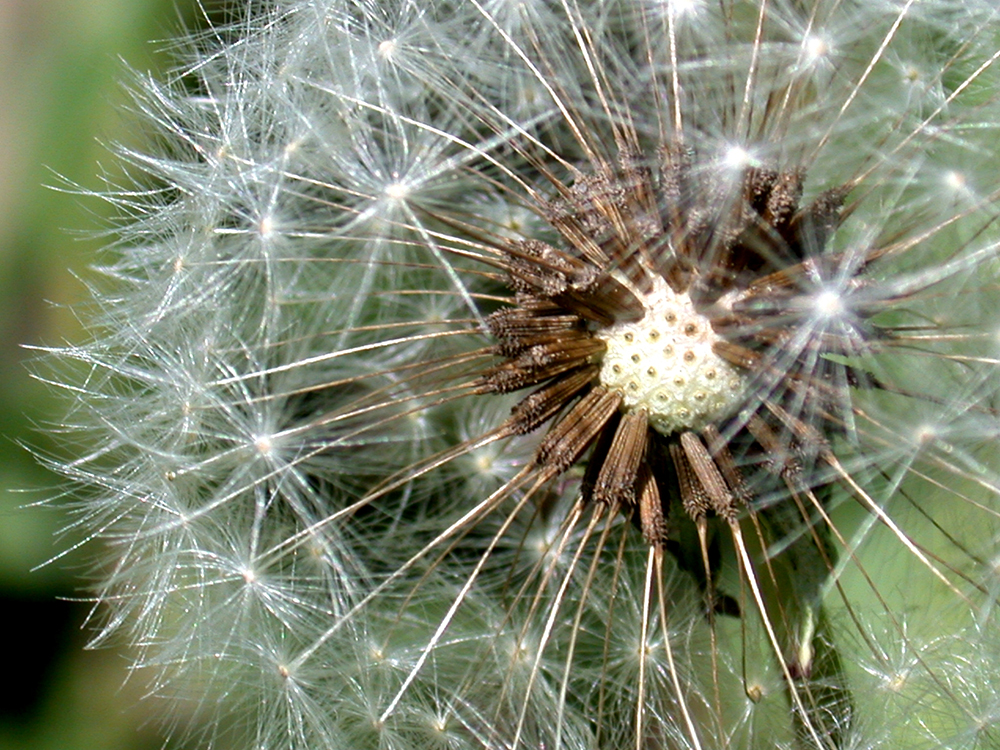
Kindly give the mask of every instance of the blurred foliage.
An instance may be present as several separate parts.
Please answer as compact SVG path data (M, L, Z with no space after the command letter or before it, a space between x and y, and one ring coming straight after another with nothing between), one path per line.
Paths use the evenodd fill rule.
M0 626L7 653L6 670L10 699L0 706L0 750L125 750L160 746L149 702L143 704L138 680L125 684L125 660L113 650L83 651L88 634L80 628L89 612L79 574L96 549L77 550L47 565L42 564L80 541L71 533L56 535L69 519L53 510L22 508L58 492L59 480L40 467L24 446L47 452L46 426L58 419L60 405L49 388L30 378L26 360L34 356L24 345L58 345L79 336L79 326L69 306L86 296L80 279L105 242L97 233L109 226L108 206L52 186L78 185L85 189L101 189L104 181L117 179L115 160L105 144L128 141L135 130L122 82L127 64L140 71L164 69L172 60L154 40L169 40L185 28L202 26L220 3L196 5L195 0L8 0L0 4L0 400L0 524Z

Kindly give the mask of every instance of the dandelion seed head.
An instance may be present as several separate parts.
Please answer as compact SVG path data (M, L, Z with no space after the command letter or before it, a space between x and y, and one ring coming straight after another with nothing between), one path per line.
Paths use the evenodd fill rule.
M912 64L907 64L902 66L902 75L904 82L910 85L920 85L924 78L924 75L918 67Z
M725 168L734 173L742 174L744 169L753 163L754 159L750 151L744 147L739 145L732 145L725 149L722 154L721 161Z
M948 203L965 207L974 207L978 210L982 205L982 196L979 191L976 184L978 180L974 182L970 174L963 170L955 169L946 169L941 176L942 188L942 203Z
M909 679L909 672L902 671L887 677L884 683L885 688L892 692L897 693L902 692L906 686Z
M477 455L473 454L473 462L475 467L479 472L489 474L495 463L497 457L495 452L486 452L480 451Z
M706 5L706 0L660 0L666 9L666 11L674 17L679 19L687 17L692 17L697 15L703 11Z
M259 435L253 438L253 446L256 452L265 457L269 457L273 455L275 448L275 443L272 435Z
M820 35L814 34L809 34L803 39L802 46L803 52L805 56L805 65L810 66L822 64L832 53L832 47L829 40Z
M923 446L928 445L939 439L940 435L938 428L934 425L925 423L916 427L914 434L917 443Z
M836 318L844 314L845 310L845 306L840 294L836 290L830 289L823 289L815 297L814 308L821 318Z
M502 663L509 664L523 670L530 667L538 653L534 630L532 632L523 636L513 637L515 636L504 637L498 644L498 648L501 652Z
M393 182L385 187L384 193L386 197L393 201L400 202L406 201L410 195L411 189L405 182Z
M393 55L397 47L397 43L395 39L386 39L379 43L377 47L377 53L383 60L391 61Z
M98 446L62 462L63 473L88 489L79 502L81 526L118 549L100 592L111 611L101 639L120 629L136 644L159 692L191 690L210 721L239 714L244 737L209 736L205 743L274 748L450 748L768 747L973 746L995 706L996 659L976 640L917 639L900 623L902 611L939 628L940 613L996 602L997 380L995 159L997 10L988 0L780 0L607 2L264 0L228 27L196 39L177 81L141 81L138 108L157 134L148 151L122 154L154 186L108 194L126 221L97 300L92 340L63 354L79 368L71 426ZM920 725L865 734L890 713ZM917 579L954 607L922 606Z
M965 175L960 172L952 170L950 170L945 173L944 178L945 185L949 188L955 191L961 191L966 188L967 182Z

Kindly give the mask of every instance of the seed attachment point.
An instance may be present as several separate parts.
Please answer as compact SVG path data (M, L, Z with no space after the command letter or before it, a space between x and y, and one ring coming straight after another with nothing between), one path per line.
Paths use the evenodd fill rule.
M647 312L639 321L617 323L595 332L595 336L607 345L600 373L600 384L622 394L625 411L646 409L651 427L666 436L684 430L699 429L709 422L724 416L734 408L744 389L745 375L712 351L718 338L706 317L698 313L687 294L674 292L662 278L657 277L643 303Z

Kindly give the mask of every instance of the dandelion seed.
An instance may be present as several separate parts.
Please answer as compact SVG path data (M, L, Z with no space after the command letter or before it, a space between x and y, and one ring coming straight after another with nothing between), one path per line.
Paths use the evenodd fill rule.
M816 296L814 304L816 311L822 316L826 318L835 318L845 311L841 302L839 294L832 290L824 290Z
M385 195L393 201L405 201L410 193L409 188L403 183L395 182L388 185L385 189Z
M387 60L391 60L393 53L395 50L397 45L396 41L392 39L388 39L379 43L377 48L379 56Z
M810 63L825 57L830 53L830 45L826 40L818 36L809 36L804 40L803 47L807 55L807 59Z

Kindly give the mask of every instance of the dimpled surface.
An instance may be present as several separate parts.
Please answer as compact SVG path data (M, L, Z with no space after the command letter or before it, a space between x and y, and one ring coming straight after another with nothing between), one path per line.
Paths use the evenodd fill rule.
M744 375L712 351L713 343L719 340L706 318L697 313L687 294L677 294L659 277L645 300L646 315L636 322L614 324L594 334L607 344L600 375L602 385L623 393L625 410L645 408L652 428L665 435L685 430L698 430L714 419L724 416L734 408L743 390Z

